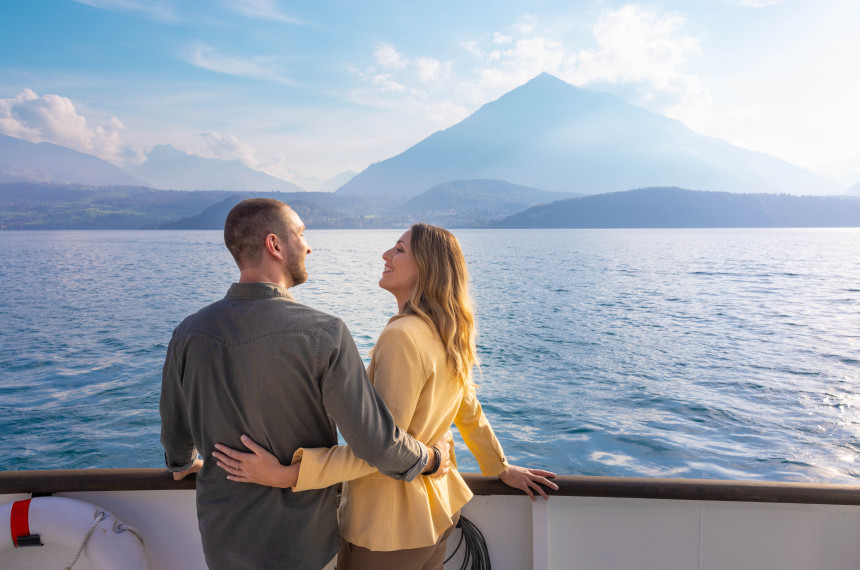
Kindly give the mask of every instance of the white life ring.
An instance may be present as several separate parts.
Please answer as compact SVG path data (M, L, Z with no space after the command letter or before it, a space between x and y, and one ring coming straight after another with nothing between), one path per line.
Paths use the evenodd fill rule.
M88 540L81 556L87 558L91 564L100 570L115 570L120 568L131 570L153 570L142 540L134 529L126 525L110 512L95 505L79 500L61 497L37 497L30 500L26 521L31 535L39 535L43 544L58 545L69 548L71 553L76 553L81 546L87 534L95 527ZM14 502L0 506L0 554L14 548L11 518ZM37 557L38 547L22 547L33 551ZM19 506L18 513L20 520L21 509L26 507Z

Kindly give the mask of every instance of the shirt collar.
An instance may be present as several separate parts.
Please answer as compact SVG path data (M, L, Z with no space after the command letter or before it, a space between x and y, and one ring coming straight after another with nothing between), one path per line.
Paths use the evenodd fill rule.
M230 299L242 300L266 299L271 298L284 298L290 301L295 300L287 289L279 285L273 283L259 282L253 283L233 283L228 291L226 297Z

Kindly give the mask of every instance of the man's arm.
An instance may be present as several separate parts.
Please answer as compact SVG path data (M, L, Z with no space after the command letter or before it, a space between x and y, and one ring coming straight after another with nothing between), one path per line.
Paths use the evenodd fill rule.
M178 341L175 331L168 347L162 377L162 388L160 404L161 426L161 441L165 451L165 464L170 471L191 473L194 466L197 454L188 423L187 411L183 394L181 390L181 374L176 355Z
M321 340L328 345L322 347L319 365L324 407L334 420L355 455L373 465L384 474L398 480L410 481L422 472L432 470L435 461L434 452L399 428L385 404L368 379L363 363L347 327L338 319L332 317Z

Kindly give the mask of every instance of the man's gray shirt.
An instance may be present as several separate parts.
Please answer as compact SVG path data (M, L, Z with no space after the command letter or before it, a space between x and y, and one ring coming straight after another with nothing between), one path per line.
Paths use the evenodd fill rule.
M338 546L335 488L295 493L290 490L229 481L211 455L216 442L245 451L239 437L245 433L287 465L298 447L329 447L337 444L336 424L355 454L391 477L408 481L419 474L428 458L419 444L396 426L388 410L370 382L351 335L341 320L295 302L287 290L271 283L233 283L226 297L185 319L173 332L164 367L160 408L166 464L173 471L188 469L199 451L206 463L197 476L197 510L206 561L211 569L260 568L296 568L318 570L334 556Z

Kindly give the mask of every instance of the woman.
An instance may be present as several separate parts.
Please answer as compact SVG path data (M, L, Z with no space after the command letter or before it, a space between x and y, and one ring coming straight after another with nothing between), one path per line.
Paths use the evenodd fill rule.
M476 398L470 372L477 361L473 312L468 292L468 271L457 239L445 229L418 223L402 235L394 247L383 254L385 265L379 285L394 295L399 310L379 336L368 370L369 377L390 409L396 423L421 442L435 442L444 436L454 422L485 475L498 475L506 484L523 490L533 501L535 492L548 498L541 485L556 489L551 472L510 466ZM440 478L420 477L408 483L389 479L352 454L348 447L297 450L291 466L281 466L277 459L244 435L242 441L253 453L242 453L218 444L214 455L231 480L304 490L322 488L346 480L338 513L342 542L337 564L338 570L357 570L367 568L442 569L446 538L456 525L460 510L473 496L457 470L452 449L450 471Z

